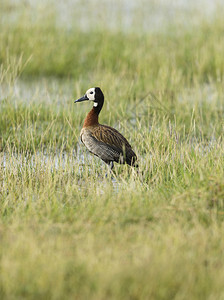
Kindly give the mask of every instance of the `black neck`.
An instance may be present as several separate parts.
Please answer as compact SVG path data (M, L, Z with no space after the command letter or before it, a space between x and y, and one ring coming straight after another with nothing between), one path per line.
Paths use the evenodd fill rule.
M102 96L102 98L96 101L94 101L94 105L96 102L98 105L93 107L94 111L98 116L103 106L104 102L104 98Z

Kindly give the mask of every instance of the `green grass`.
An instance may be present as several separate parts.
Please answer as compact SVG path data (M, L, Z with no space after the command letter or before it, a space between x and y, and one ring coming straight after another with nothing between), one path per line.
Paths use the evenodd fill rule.
M23 17L14 22L0 21L0 165L0 299L196 299L224 299L224 244L223 240L224 224L224 143L223 139L224 93L224 42L222 38L224 23L220 13L212 20L201 20L197 25L181 26L174 24L165 30L156 32L110 30L101 26L85 32L75 22L69 31L56 26L54 12L48 18L30 25L30 16L22 6ZM79 98L90 86L102 86L106 98L100 121L115 127L125 135L138 155L139 173L126 166L115 165L114 178L106 177L107 167L96 158L89 155L79 140L79 133L90 103L74 104L74 99ZM4 13L10 15L10 8L3 2Z

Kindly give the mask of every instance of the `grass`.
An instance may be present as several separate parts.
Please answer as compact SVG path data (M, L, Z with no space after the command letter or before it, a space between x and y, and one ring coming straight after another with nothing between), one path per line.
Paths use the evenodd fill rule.
M224 299L224 262L223 256L224 204L224 176L223 105L224 101L223 60L224 44L222 37L224 25L221 14L209 21L202 19L197 25L193 24L187 27L176 24L158 32L133 30L125 31L96 27L86 31L79 27L75 20L70 30L56 26L54 12L42 22L38 19L33 25L25 7L21 7L22 16L16 22L0 21L0 114L0 217L0 299L204 299ZM90 108L88 104L73 104L73 100L80 97L90 86L101 85L107 99L99 121L115 127L127 137L138 155L139 173L126 166L116 165L114 178L106 177L107 169L98 159L89 155L79 141L79 134L85 115ZM10 16L11 9L4 0L0 11Z

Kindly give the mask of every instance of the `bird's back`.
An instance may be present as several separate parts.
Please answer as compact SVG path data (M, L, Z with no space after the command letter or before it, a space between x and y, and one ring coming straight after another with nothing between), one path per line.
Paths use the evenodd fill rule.
M114 161L120 163L126 163L130 165L135 165L135 161L138 159L132 148L125 137L115 129L109 126L105 125L98 124L95 126L84 127L81 132L81 139L90 152L94 154L99 157L107 163Z

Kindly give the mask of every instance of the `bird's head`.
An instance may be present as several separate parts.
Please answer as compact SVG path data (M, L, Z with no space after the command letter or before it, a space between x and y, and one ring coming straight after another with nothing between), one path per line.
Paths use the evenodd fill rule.
M91 88L86 91L85 95L75 101L75 103L85 101L94 101L94 106L97 107L100 102L103 102L104 98L104 97L103 93L99 87L93 87L95 88Z

